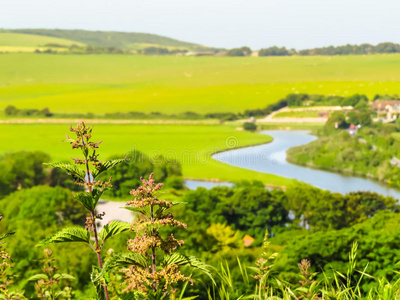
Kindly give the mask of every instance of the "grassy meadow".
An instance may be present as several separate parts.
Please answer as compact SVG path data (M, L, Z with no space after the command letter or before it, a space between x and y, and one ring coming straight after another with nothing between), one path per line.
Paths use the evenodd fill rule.
M269 142L273 139L269 136L237 130L233 127L220 125L129 125L113 125L95 124L94 137L104 141L101 146L101 157L105 159L113 155L124 156L131 150L135 149L143 151L152 158L160 154L170 159L176 159L181 162L184 178L199 179L218 179L224 181L238 182L244 180L259 180L267 184L282 186L289 184L292 180L277 176L252 171L230 166L216 161L210 158L212 153L235 146L239 147ZM12 125L1 124L0 129L0 140L9 142L2 143L1 152L20 150L41 150L49 153L54 161L69 161L71 157L75 155L68 143L61 142L69 131L69 124Z
M362 93L371 96L377 93L398 93L400 78L400 55L335 56L285 57L199 57L108 55L54 55L14 53L0 55L0 110L11 104L21 108L41 108L46 107L55 112L92 112L97 114L122 111L140 111L144 112L161 111L168 114L190 111L199 113L222 112L239 112L247 109L260 108L277 101L289 93L310 93L348 95Z

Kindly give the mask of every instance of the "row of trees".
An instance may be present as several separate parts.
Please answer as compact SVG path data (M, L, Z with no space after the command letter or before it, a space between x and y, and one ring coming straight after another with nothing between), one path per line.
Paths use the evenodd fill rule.
M18 190L29 188L39 185L59 186L71 189L75 191L80 190L79 186L72 185L69 177L58 169L51 169L44 164L51 162L50 156L46 153L39 151L30 152L28 151L22 151L3 154L0 158L0 189L0 196L4 196ZM161 155L151 159L140 151L135 150L125 154L127 160L110 171L114 179L114 185L118 188L107 195L110 197L127 197L129 193L130 188L140 183L138 176L145 176L155 172L157 180L164 181L168 187L179 189L183 189L183 178L180 164L176 161L166 160Z

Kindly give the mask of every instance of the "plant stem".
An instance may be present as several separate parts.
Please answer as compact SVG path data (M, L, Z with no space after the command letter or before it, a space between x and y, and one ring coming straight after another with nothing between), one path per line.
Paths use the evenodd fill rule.
M95 247L99 266L100 269L103 269L103 266L100 252L101 250L99 246L97 230L95 220L95 209L91 210L91 216L93 220L93 225L92 223L96 249ZM92 194L93 189L92 188L90 175L91 177L87 155L85 155L85 161L87 173L88 188L90 193ZM104 291L106 299L109 300L109 296L107 286L105 283L104 287ZM82 138L83 143L85 144L84 140Z
M156 273L156 258L155 247L152 247L152 272L153 274ZM154 214L153 205L151 205L151 222L153 225L154 221ZM157 290L157 283L155 280L153 283L153 291L156 292Z

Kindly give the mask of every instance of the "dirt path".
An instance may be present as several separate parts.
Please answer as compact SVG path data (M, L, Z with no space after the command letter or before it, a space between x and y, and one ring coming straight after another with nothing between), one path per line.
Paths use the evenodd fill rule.
M132 212L123 208L125 206L125 202L109 201L99 201L97 208L98 213L102 213L104 212L106 213L102 220L98 221L99 226L97 227L100 229L105 225L111 221L116 220L132 223L134 217Z
M327 120L327 118L313 117L304 118L288 117L276 117L274 116L282 112L286 112L309 111L333 111L350 110L354 108L350 106L346 107L334 106L319 106L317 107L310 107L294 108L284 107L278 110L273 112L265 117L261 119L257 119L257 123L325 123ZM240 120L240 122L251 122L250 118L245 120Z

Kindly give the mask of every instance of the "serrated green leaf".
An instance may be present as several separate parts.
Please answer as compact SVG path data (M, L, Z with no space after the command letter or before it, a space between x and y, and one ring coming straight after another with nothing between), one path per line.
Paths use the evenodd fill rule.
M124 267L132 265L140 266L141 267L146 268L148 267L148 263L147 258L143 255L137 253L129 252L131 253L127 253L117 254L111 257L111 259L105 264L104 269L107 270L107 271L117 267Z
M99 200L103 193L103 191L102 190L98 188L94 188L92 192L81 192L74 194L74 198L82 204L88 211L92 211L96 207Z
M54 168L58 168L64 171L69 175L70 175L75 179L73 180L78 180L82 182L84 182L85 175L85 171L81 169L74 165L66 163L45 163L43 164Z
M111 237L121 233L129 230L131 226L130 224L126 222L116 221L111 221L110 223L105 225L99 234L99 237L104 241Z
M215 282L211 273L211 266L207 265L197 258L193 256L188 256L178 253L172 253L174 254L165 256L162 265L165 266L173 264L180 266L184 266L199 270L200 271L206 275L215 283Z
M74 198L78 201L89 211L93 210L95 208L94 203L94 201L92 195L88 192L79 192L74 195Z
M31 281L46 280L48 279L48 276L45 274L37 274L35 275L34 275L27 279L27 281Z
M73 242L82 242L89 243L90 239L90 235L89 232L84 229L80 227L69 227L65 228L53 235L40 242L37 246L42 246L47 245L52 243Z
M64 273L58 273L53 276L53 278L57 280L58 279L62 279L75 280L75 277L72 276L68 274Z
M0 236L0 240L2 240L6 238L15 234L15 232L11 232L1 235Z
M101 166L99 169L95 169L92 173L92 176L95 178L102 173L110 169L116 165L126 160L123 158L121 159L117 159L109 161L102 162Z

